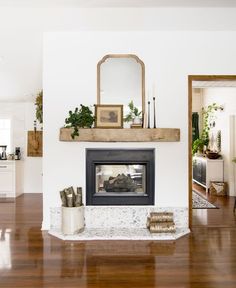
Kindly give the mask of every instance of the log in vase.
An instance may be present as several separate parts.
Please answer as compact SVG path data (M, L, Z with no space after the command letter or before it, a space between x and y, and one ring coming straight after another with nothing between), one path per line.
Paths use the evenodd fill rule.
M73 187L68 187L61 191L60 190L60 194L62 202L61 218L62 222L61 226L62 232L65 235L73 235L83 231L85 226L84 219L84 207L82 203L82 188L78 186L76 193L74 191Z

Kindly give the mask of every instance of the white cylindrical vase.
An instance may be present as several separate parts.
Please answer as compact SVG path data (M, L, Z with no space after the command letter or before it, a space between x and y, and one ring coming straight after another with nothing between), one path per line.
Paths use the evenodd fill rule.
M62 233L66 235L71 235L76 234L83 231L84 229L84 206L79 206L81 207L62 207Z

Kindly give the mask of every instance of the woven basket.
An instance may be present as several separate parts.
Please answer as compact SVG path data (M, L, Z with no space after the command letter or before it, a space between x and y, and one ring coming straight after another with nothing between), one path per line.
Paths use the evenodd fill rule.
M224 182L211 181L210 190L209 188L210 195L222 196L226 196L227 194L227 184L228 183Z

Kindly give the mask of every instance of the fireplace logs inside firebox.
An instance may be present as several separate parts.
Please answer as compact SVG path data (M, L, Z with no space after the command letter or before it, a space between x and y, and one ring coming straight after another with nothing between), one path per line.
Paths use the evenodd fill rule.
M107 192L135 192L139 189L138 186L131 177L130 175L126 175L122 173L123 174L119 174L115 177L110 176L109 179L104 181L103 184L104 190Z

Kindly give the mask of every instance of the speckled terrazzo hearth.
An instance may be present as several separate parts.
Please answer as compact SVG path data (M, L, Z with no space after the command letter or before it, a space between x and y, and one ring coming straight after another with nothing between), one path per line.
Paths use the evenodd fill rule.
M124 228L114 229L116 228L105 229L99 228L95 229L86 229L81 233L73 235L64 235L59 231L54 230L50 230L49 233L50 234L63 240L75 240L79 241L96 240L175 240L189 233L190 233L189 229L180 228L176 229L176 233L150 233L148 229L142 228L134 228L132 229L128 228Z
M174 240L190 232L188 228L188 208L176 208L171 207L167 208L162 208L151 206L85 206L85 218L86 228L84 232L73 236L64 236L61 232L61 207L51 208L51 225L49 233L63 240ZM174 212L174 220L176 227L176 233L167 233L151 234L146 228L146 220L150 212L163 212L165 211Z

